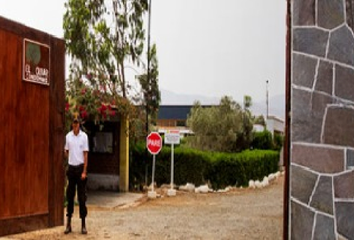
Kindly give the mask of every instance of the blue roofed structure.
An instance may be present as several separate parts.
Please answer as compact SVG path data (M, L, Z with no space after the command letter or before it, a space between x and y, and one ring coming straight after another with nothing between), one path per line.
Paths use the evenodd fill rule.
M161 133L165 133L168 131L178 131L182 134L192 134L191 130L187 127L186 122L189 115L193 106L194 105L160 105L159 107L157 123L157 127L159 132ZM204 107L211 107L211 105L206 106L206 105L201 106Z
M158 119L160 120L173 119L186 120L193 106L189 105L163 105L159 107L158 115Z

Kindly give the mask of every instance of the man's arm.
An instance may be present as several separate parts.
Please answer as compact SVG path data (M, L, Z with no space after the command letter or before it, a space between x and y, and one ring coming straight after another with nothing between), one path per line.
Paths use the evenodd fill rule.
M88 159L88 150L89 152L88 138L87 134L84 133L85 138L84 141L84 149L83 153L84 157L84 167L83 172L81 176L81 179L85 179L87 175L87 171Z
M68 135L66 135L65 139L64 154L65 159L68 160L69 154L69 148L68 139Z
M84 156L84 166L83 171L81 177L81 179L85 179L87 175L87 171L88 159L88 151L85 151L83 152Z

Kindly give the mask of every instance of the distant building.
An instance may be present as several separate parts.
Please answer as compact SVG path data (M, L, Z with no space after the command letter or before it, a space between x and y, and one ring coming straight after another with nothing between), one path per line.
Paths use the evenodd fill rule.
M175 131L175 130L179 131L181 135L185 135L192 134L194 133L187 127L187 119L194 105L160 105L158 113L157 126L158 132L163 134L167 132L168 131ZM211 107L216 105L203 105L200 107L206 108Z
M167 132L167 131L176 130L180 131L180 133L184 135L188 134L192 134L192 131L188 128L187 127L186 122L191 110L193 106L191 105L162 105L159 107L157 123L158 132L163 134Z
M268 116L268 117L266 120L266 129L274 135L274 133L282 135L284 135L285 127L285 122L281 118L274 116ZM265 127L262 125L258 124L254 124L253 129L253 130L257 132L261 132L265 130Z
M253 127L253 131L258 132L263 132L265 128L263 125L259 124L254 124Z
M267 130L271 132L274 136L274 132L275 133L282 135L284 134L285 128L285 122L281 118L274 116L268 116L266 120Z

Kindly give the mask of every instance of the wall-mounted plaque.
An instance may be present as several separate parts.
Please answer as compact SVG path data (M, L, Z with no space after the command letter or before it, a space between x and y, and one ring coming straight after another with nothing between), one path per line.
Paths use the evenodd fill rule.
M23 44L23 80L35 83L46 85L50 85L50 47L47 45L27 39L24 39Z

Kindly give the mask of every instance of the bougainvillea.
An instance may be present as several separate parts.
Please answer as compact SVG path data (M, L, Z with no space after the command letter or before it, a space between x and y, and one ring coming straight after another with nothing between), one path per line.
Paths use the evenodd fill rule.
M128 116L135 117L135 106L126 99L114 94L109 93L105 87L94 87L90 85L90 83L82 79L71 82L68 86L66 93L65 113L66 117L67 127L70 127L71 118L76 113L78 114L83 122L88 121L93 121L97 124L101 124L105 121L116 120L121 116Z

